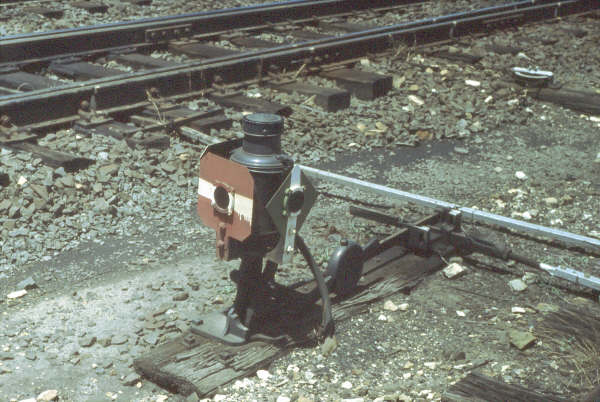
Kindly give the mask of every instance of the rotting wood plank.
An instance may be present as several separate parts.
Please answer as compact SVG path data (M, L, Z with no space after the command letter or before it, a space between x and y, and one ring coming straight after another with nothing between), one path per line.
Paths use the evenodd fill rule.
M54 150L29 142L18 142L20 143L0 144L0 145L10 149L22 151L31 153L34 156L41 159L43 163L54 168L62 167L67 171L71 172L86 168L95 162L93 160L83 157L76 156L71 154Z
M64 11L59 9L54 9L42 6L35 6L33 7L29 7L24 10L26 13L35 14L41 15L47 18L60 18L64 15Z
M463 62L469 64L475 64L481 60L483 56L466 53L458 51L452 52L445 50L441 51L438 51L431 54L432 56L447 59L447 60Z
M108 60L112 60L122 64L130 66L134 68L143 68L148 69L170 67L176 66L182 64L179 63L162 59L153 57L138 53L129 53L127 54L112 54L106 57Z
M54 62L49 65L48 70L54 73L75 79L90 79L107 77L125 74L127 72L119 70L108 68L90 63L86 62L76 62L66 63Z
M509 45L505 45L494 43L492 43L485 46L485 49L490 52L502 55L505 54L509 54L516 55L523 50L522 49L522 48Z
M136 133L139 129L118 121L114 121L112 118L108 118L99 122L88 122L80 120L74 123L74 130L85 135L102 135L114 138L120 140L127 138Z
M351 92L358 98L364 100L371 100L385 95L391 90L393 81L392 76L383 75L379 74L352 69L340 69L321 73L320 75L326 78L334 80L337 84Z
M167 110L160 110L160 117L157 114L157 110L152 107L147 107L142 114L156 119L160 118L170 120L182 119L182 118L186 119L185 125L206 134L210 134L211 129L228 129L232 127L233 121L224 115L223 109L219 108L203 111L195 111L181 107L177 107Z
M323 34L308 30L294 30L289 33L290 35L299 40L317 40L327 38L331 36L329 35Z
M367 25L354 23L342 22L331 22L333 23L325 22L319 22L319 27L323 29L336 31L351 32L357 32L364 31L375 28L375 27Z
M208 45L201 43L174 42L169 45L169 50L178 53L182 53L192 57L205 58L209 59L230 56L240 52L236 50Z
M259 367L265 367L278 357L289 352L292 347L314 341L313 329L320 323L321 313L319 305L314 303L307 304L306 297L315 290L315 282L310 282L296 289L282 288L280 300L281 316L268 320L269 326L266 331L274 328L287 334L290 340L284 345L277 345L259 341L252 341L244 345L236 346L227 345L190 333L185 334L158 347L133 362L136 371L151 381L173 392L188 395L194 392L201 396L214 392L218 387L231 382L238 378L253 374ZM438 256L421 257L410 254L406 256L404 250L399 247L395 247L368 261L365 267L365 273L354 294L343 298L338 296L332 297L334 319L338 321L344 320L368 308L371 303L389 296L403 289L413 287L424 277L442 267ZM201 348L200 354L194 352Z
M253 111L277 114L286 117L290 116L292 114L292 110L290 106L284 105L258 98L251 98L240 94L230 95L224 95L212 94L208 97L217 104L223 107L230 107L239 110Z
M275 47L279 45L283 45L284 43L280 44L270 41L264 40L259 38L251 37L239 37L230 39L231 43L237 46L245 48L257 48L262 49L271 48Z
M165 107L158 105L158 111L161 117L169 119L186 118L201 119L225 114L222 108L214 108L213 109L196 111L176 105L172 105ZM157 117L157 109L152 106L148 106L143 110L142 114L151 117Z
M170 147L170 137L165 135L157 134L151 134L141 138L130 137L126 138L126 142L130 148L134 148L139 146L146 148L153 148L161 150L166 149Z
M74 7L83 9L90 13L104 13L108 10L108 6L103 4L99 2L87 1L78 1L70 4Z
M532 97L541 101L554 103L570 109L592 114L600 114L600 94L589 91L583 91L565 88L553 89L555 88L539 88L527 90L532 96Z
M570 400L552 395L539 393L517 385L508 384L476 372L471 372L464 378L449 388L442 396L442 401L453 402L476 401L499 402L511 401L512 402L564 402Z
M60 81L53 80L45 77L24 72L18 71L4 74L0 74L0 86L21 91L29 91L54 87L61 85Z
M0 173L0 186L6 187L4 186L6 186L10 183L10 179L8 174L4 173Z
M303 83L295 83L295 82L281 85L273 84L269 84L269 86L277 90L288 93L296 92L309 97L314 96L314 103L329 112L335 112L340 110L347 109L350 105L350 94L348 91L336 88L321 87Z
M123 2L129 3L134 5L141 6L151 5L152 1L153 0L120 0Z

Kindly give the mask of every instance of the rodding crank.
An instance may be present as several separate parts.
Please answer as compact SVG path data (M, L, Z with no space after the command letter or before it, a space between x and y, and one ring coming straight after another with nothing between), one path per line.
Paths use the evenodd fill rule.
M200 160L198 195L198 213L204 224L215 229L217 256L224 260L242 259L239 269L232 279L237 283L237 292L233 306L222 312L212 312L199 317L192 328L192 332L219 340L229 344L242 344L252 339L277 340L277 336L263 334L262 329L268 322L277 303L274 290L280 285L273 282L278 265L290 262L295 249L299 250L309 266L317 283L318 293L322 301L322 315L320 335L327 336L334 331L329 294L330 288L342 292L353 287L360 277L362 268L362 258L359 266L353 265L347 276L343 269L331 269L327 282L316 264L307 245L298 233L316 198L316 191L308 179L294 163L292 159L281 151L281 137L284 125L283 118L277 115L261 113L245 116L242 122L244 138L215 144L207 147ZM339 250L337 256L332 257L334 262L349 259L348 250L363 252L359 245L348 245Z

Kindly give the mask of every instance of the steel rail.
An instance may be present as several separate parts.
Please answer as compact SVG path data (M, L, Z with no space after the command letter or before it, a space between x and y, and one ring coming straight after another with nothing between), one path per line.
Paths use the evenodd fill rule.
M290 1L180 15L105 24L95 26L9 36L0 39L0 63L12 63L52 57L101 49L138 46L146 44L163 42L168 39L190 37L196 35L250 27L258 25L279 23L299 19L307 19L351 11L356 12L379 8L425 2L425 0L292 0ZM153 34L157 34L155 39L149 38Z
M334 173L306 166L300 164L300 169L308 176L314 179L329 181L400 200L435 209L444 209L457 210L461 212L464 220L470 220L522 231L560 241L566 244L579 247L600 254L600 240L554 228L544 226L491 213L473 208L464 207L448 202L399 190L389 187ZM543 269L549 268L546 265Z
M98 110L146 100L146 88L156 87L166 96L209 88L215 75L234 81L241 81L257 77L270 66L293 71L305 64L312 65L354 59L359 56L384 51L403 42L409 45L426 44L491 30L499 23L515 26L531 21L538 21L600 8L600 2L593 0L570 0L541 4L537 1L531 0L469 12L459 13L329 38L289 45L280 46L262 51L246 52L234 55L190 63L148 71L127 74L20 94L0 97L0 115L7 114L16 125L26 125L76 115L79 103L94 96Z

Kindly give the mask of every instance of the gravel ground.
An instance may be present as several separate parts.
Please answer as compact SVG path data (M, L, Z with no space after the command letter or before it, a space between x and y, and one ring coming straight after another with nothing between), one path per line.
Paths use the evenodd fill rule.
M44 390L56 389L62 400L179 400L174 396L135 376L131 367L132 359L182 331L194 314L227 306L234 294L226 273L237 265L213 261L214 232L203 227L194 216L196 164L201 150L174 138L169 150L129 149L126 144L99 137L77 137L70 129L48 135L42 143L96 160L90 168L75 173L49 168L27 154L1 151L0 170L8 174L10 182L0 188L0 230L2 241L0 261L0 354L0 400L34 398ZM395 75L393 92L372 103L353 99L351 109L333 114L322 112L306 98L256 89L251 92L293 106L294 113L287 121L283 147L299 161L423 195L600 238L600 118L537 102L505 84L507 67L534 66L554 71L557 81L574 88L599 91L600 73L597 46L600 36L598 18L570 18L560 23L531 26L455 45L451 50L484 55L475 67L431 56L431 51L400 50L395 60L364 59L360 68ZM537 332L546 312L569 305L583 306L598 315L598 305L540 274L525 276L528 288L514 293L507 283L526 274L521 266L477 258L487 264L464 263L468 273L452 282L439 274L433 275L408 294L399 294L371 307L370 311L337 326L338 349L325 358L316 347L295 350L255 376L220 389L214 400L390 400L438 400L445 389L474 368L507 382L573 398L586 392L597 379L593 372L580 369L585 359L570 350L557 350ZM347 216L347 203L321 195L302 231L321 264L342 237L364 241L390 229ZM510 237L509 245L549 263L564 264L598 275L598 258L570 253ZM321 190L385 205L408 219L421 211L351 190L320 185ZM522 351L510 345L513 329L536 335L537 344ZM520 53L500 55L485 50L490 42L522 46ZM308 276L308 270L300 267L282 270L277 278L286 283ZM217 133L229 139L239 135L239 123L231 130ZM12 300L3 296L28 287L28 294ZM242 114L227 110L229 116L238 121ZM556 43L543 45L546 38L557 38ZM212 106L201 100L199 108Z

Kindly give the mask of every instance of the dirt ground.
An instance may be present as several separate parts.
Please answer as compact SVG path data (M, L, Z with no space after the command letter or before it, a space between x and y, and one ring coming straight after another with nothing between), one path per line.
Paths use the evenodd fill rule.
M531 99L525 92L502 84L509 79L505 69L517 65L553 70L558 82L574 88L600 92L599 19L579 16L559 23L535 25L455 45L461 51L484 55L477 65L448 62L425 51L405 50L393 61L364 60L361 68L395 75L395 87L389 95L374 102L352 101L351 109L328 115L299 96L262 92L271 99L293 105L294 113L287 121L283 147L301 163L451 202L590 236L600 238L600 118ZM193 216L197 151L187 150L192 160L180 177L162 175L163 193L149 191L158 201L126 216L98 212L98 229L116 227L119 231L104 230L91 237L68 234L77 240L68 251L40 254L38 261L14 262L2 272L1 296L20 289L20 281L32 277L36 285L27 295L0 303L0 399L17 401L38 396L44 390L56 389L60 400L81 401L122 400L150 401L183 400L134 374L132 360L186 330L195 315L227 306L233 299L235 288L227 276L237 262L225 264L214 259L214 234ZM439 400L448 388L473 370L512 384L575 400L590 391L599 380L598 338L584 339L575 328L565 334L552 329L546 318L572 307L597 317L600 312L597 295L515 264L474 255L461 261L467 272L458 279L448 280L441 272L430 276L412 290L371 305L369 311L337 325L337 350L324 357L319 347L298 348L255 375L222 388L210 399L232 401L304 401ZM324 264L341 239L348 238L364 243L373 236L383 236L394 229L349 216L349 203L330 194L380 205L385 211L411 221L427 211L351 189L318 183L321 194L302 230L319 263ZM499 233L495 236L524 254L550 264L568 266L600 277L600 256L583 254ZM305 266L281 269L276 279L288 283L311 276ZM519 53L501 55L485 50L485 45L497 42L521 46ZM161 155L142 153L133 159L119 158L124 167L143 169L141 158L160 159ZM518 292L511 289L509 281L522 277L528 288ZM522 351L513 344L527 335L535 339ZM73 228L66 224L51 230L59 237ZM118 176L120 188L134 179ZM21 249L36 253L25 239ZM238 126L220 136L235 136ZM7 154L3 160L16 160L15 154ZM14 195L9 187L1 195ZM557 41L543 45L550 36ZM599 324L588 322L594 332Z

